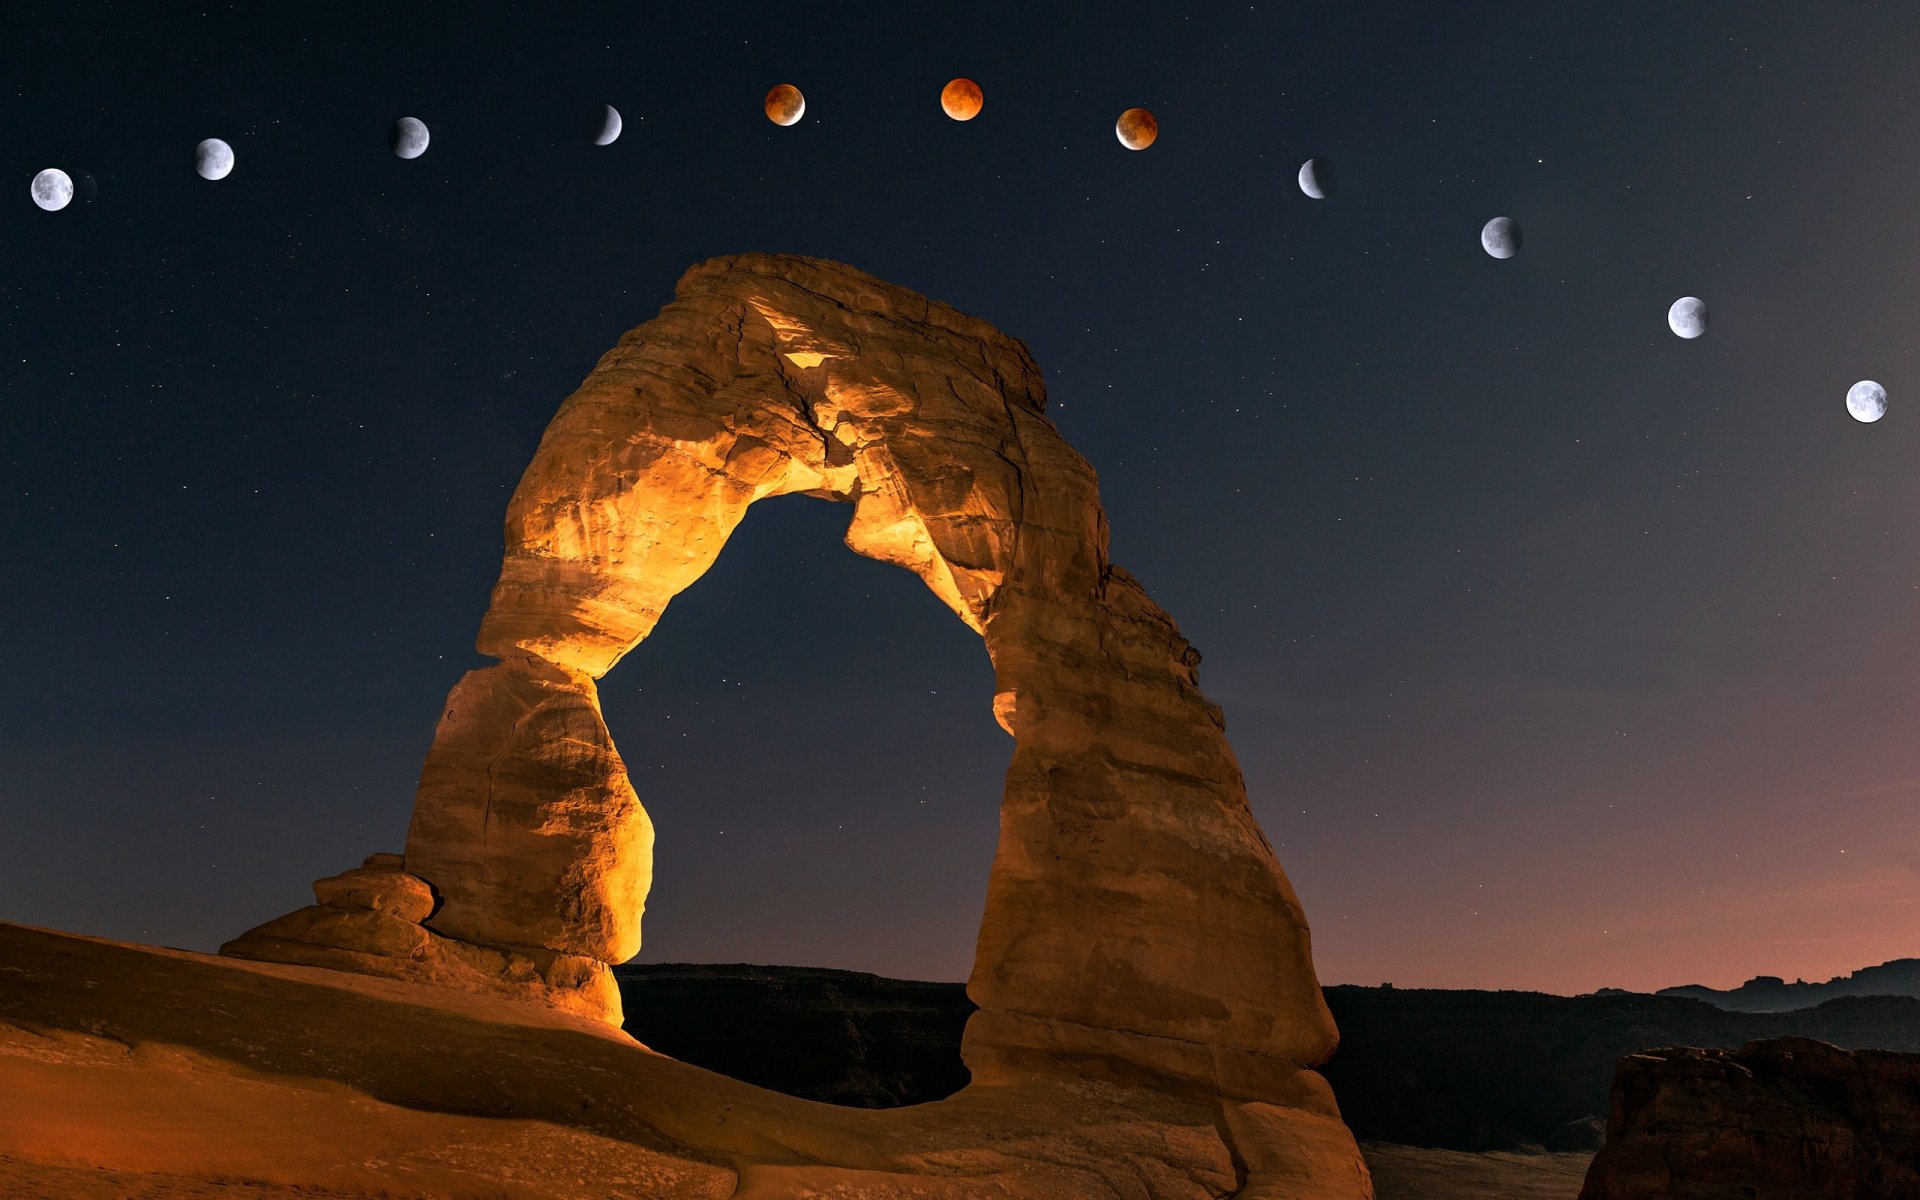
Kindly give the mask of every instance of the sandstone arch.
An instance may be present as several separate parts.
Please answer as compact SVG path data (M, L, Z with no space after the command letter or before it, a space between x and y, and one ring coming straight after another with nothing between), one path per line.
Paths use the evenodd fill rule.
M978 1084L1072 1074L1334 1111L1312 1068L1331 1052L1336 1036L1313 972L1306 923L1293 891L1251 815L1220 711L1197 688L1198 655L1132 577L1110 562L1094 472L1047 421L1041 373L1023 346L985 323L836 263L754 254L700 263L680 279L673 302L608 352L551 422L508 508L505 559L477 645L500 662L470 673L453 689L421 778L404 861L389 855L315 886L322 903L248 933L226 951L532 995L619 1021L607 966L638 951L652 832L600 717L594 682L649 633L670 601L712 563L752 502L794 492L851 502L850 547L914 571L984 642L995 672L995 716L1015 740L970 991L981 1009L968 1027L964 1054Z

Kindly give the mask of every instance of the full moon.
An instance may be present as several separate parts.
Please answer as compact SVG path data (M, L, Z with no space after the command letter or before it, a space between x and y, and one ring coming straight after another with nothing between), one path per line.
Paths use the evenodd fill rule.
M1864 380L1854 384L1849 390L1846 397L1846 406L1850 416L1864 424L1879 421L1887 412L1888 394L1883 386L1871 380Z
M981 112L983 105L983 91L972 79L962 77L951 80L942 90L940 97L941 106L946 115L957 121L969 121Z
M800 89L790 83L780 83L767 93L764 103L764 111L769 120L780 126L792 126L802 119L805 111L805 99Z
M1511 217L1500 216L1488 221L1483 227L1480 236L1482 247L1488 255L1501 260L1513 258L1521 248L1522 238L1520 227Z
M58 211L68 206L73 199L74 187L72 180L66 172L56 168L47 168L36 174L31 185L31 196L36 206L46 211Z
M394 155L407 160L416 159L426 152L430 138L427 126L416 117L403 117L394 123L390 136L390 145Z
M1696 339L1703 335L1707 328L1708 318L1706 305L1697 297L1687 296L1675 301L1670 308L1667 321L1675 334L1684 339Z
M218 138L210 138L200 142L195 149L195 169L204 180L215 181L227 178L236 163L234 153L229 144Z
M617 109L610 105L605 105L602 125L594 140L596 145L603 146L610 145L620 136L623 129L623 120Z
M1131 150L1145 150L1157 140L1158 124L1153 114L1144 108L1135 107L1125 110L1116 121L1115 132L1121 144Z
M1310 158L1300 166L1298 174L1298 184L1301 190L1306 196L1316 199L1326 199L1332 183L1331 172L1327 163L1318 158Z

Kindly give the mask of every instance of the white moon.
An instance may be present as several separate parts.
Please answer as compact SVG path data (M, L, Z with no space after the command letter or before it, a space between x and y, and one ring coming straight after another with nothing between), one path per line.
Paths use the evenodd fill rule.
M620 136L623 129L622 117L616 108L608 104L604 109L603 124L595 139L595 144L601 146L611 145Z
M1689 340L1698 338L1706 332L1708 321L1707 307L1698 297L1686 296L1675 301L1670 308L1668 318L1669 326L1677 336Z
M390 136L391 149L396 156L409 160L418 158L426 152L430 139L428 128L422 121L413 117L403 117L394 123Z
M195 149L195 165L197 173L205 180L215 181L227 178L236 163L234 153L229 144L218 138L210 138L200 142Z
M31 193L34 203L44 211L58 211L68 206L73 199L74 187L72 180L66 172L56 168L47 168L36 174L31 185Z
M1301 165L1298 174L1298 184L1301 190L1306 196L1316 199L1326 199L1331 181L1331 173L1324 162L1317 158L1311 158Z
M1510 259L1518 253L1522 240L1520 227L1512 218L1501 216L1488 221L1481 231L1481 243L1486 253L1497 259Z
M1888 395L1883 386L1874 381L1864 380L1853 385L1847 393L1846 404L1849 414L1859 422L1870 423L1880 420L1887 411Z

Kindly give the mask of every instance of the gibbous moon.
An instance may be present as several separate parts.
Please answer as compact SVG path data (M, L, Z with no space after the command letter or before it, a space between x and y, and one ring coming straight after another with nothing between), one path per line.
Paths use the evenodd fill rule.
M41 209L47 211L58 211L70 205L74 195L73 181L67 173L57 168L49 168L36 173L30 188L33 201Z
M1669 310L1668 321L1671 329L1679 337L1690 340L1698 338L1706 332L1708 321L1707 307L1698 297L1687 296L1675 301Z
M395 122L390 133L390 145L393 153L400 158L408 160L416 159L426 152L430 139L428 128L422 121L413 117L403 117Z
M620 136L623 129L623 121L621 115L614 106L605 105L602 125L594 140L596 145L603 146L610 145Z
M1864 424L1879 421L1887 411L1888 395L1884 387L1875 381L1864 380L1854 384L1849 390L1846 397L1846 406L1850 416Z
M195 149L195 169L204 180L215 181L227 178L236 163L234 153L229 144L218 138L210 138L200 142Z
M795 125L803 117L806 105L802 92L794 85L782 82L768 92L764 102L765 115L775 124L783 127Z
M1158 124L1153 114L1144 108L1135 107L1125 110L1116 121L1115 132L1121 144L1131 150L1145 150L1157 140Z
M971 78L954 78L942 89L940 100L942 108L946 115L957 121L969 121L980 113L983 107L983 91Z
M1332 185L1332 173L1327 163L1319 158L1310 158L1301 165L1298 174L1298 184L1302 192L1307 196L1314 199L1325 199Z
M1503 260L1513 258L1521 248L1522 236L1518 223L1509 217L1501 216L1488 221L1483 227L1480 236L1481 243L1486 253L1494 258Z

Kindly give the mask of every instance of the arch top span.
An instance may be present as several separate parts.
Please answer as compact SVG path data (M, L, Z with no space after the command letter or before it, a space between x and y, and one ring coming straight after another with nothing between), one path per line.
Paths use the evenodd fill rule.
M744 254L692 267L658 316L624 336L559 408L507 508L504 563L477 644L500 663L468 673L450 694L419 782L403 872L434 897L430 914L379 936L425 946L391 973L458 956L463 987L495 971L497 985L605 1005L609 965L636 953L651 867L652 829L601 718L594 681L650 633L669 604L714 562L751 503L797 492L851 503L847 542L857 552L909 568L983 639L996 675L995 716L1015 738L969 993L977 1004L963 1049L976 1083L1088 1075L1310 1109L1339 1124L1315 1066L1331 1052L1336 1036L1314 975L1307 926L1294 892L1252 815L1220 711L1197 688L1197 654L1134 578L1110 562L1095 473L1048 421L1042 375L1024 346L982 321L834 262ZM235 952L285 956L290 939L360 938L358 924L326 914L255 930ZM362 945L341 962L368 971L378 956Z

